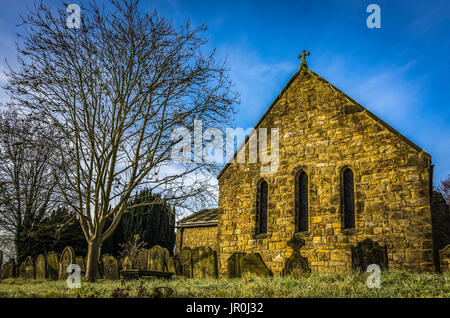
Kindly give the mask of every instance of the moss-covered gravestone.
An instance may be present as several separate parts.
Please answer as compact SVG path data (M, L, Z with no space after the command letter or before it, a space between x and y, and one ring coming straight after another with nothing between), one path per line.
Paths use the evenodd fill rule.
M59 267L59 262L58 255L54 252L50 252L46 254L46 265L47 277L51 280L56 280L58 279Z
M242 252L234 252L228 260L228 277L231 278L239 278L242 276L241 271L240 263L240 259L246 255L246 253Z
M358 243L356 247L351 247L352 262L352 266L353 270L365 272L368 266L372 264L376 264L380 266L381 270L387 270L388 268L387 248L385 246L381 246L376 242L375 242L370 239L366 239Z
M194 278L217 278L218 274L217 267L217 259L216 252L209 247L200 246L193 249L191 254L192 264L192 270Z
M117 260L112 256L108 255L104 255L102 259L103 267L104 278L110 280L115 280L119 279L119 265Z
M128 256L125 256L122 260L122 270L130 270L134 269L133 264L131 260Z
M12 259L10 260L4 264L3 269L1 273L1 279L15 278L15 263Z
M252 254L248 254L244 256L240 259L241 274L243 278L254 275L261 277L267 277L272 276L272 272L269 269L265 264L261 256L257 252Z
M179 258L180 260L182 275L186 277L191 278L193 277L192 262L191 257L192 251L189 247L184 247L180 252Z
M80 256L76 256L75 260L76 264L80 267L80 273L82 277L85 275L86 271L86 265L84 257Z
M439 252L440 268L441 273L450 273L450 245L447 245L443 250L442 248Z
M17 275L21 278L30 279L35 279L35 275L34 264L33 260L31 256L28 256L25 260L19 267L19 275Z
M65 280L71 274L67 272L67 267L72 264L76 264L76 257L74 249L72 247L68 246L63 251L60 258L59 267L58 278L61 280Z
M175 274L178 275L183 275L181 263L180 259L180 255L179 254L175 254L177 255L174 255L173 259L175 270Z
M142 249L144 250L139 251L137 257L137 263L138 269L143 270L148 270L149 266L148 261L148 250L146 249Z
M148 262L149 270L162 272L167 271L167 262L169 257L169 253L168 250L158 245L154 245L148 252Z
M312 272L308 265L308 259L300 255L300 248L305 245L305 241L303 239L299 238L295 236L288 241L288 245L293 248L293 252L290 258L286 259L285 266L282 272L282 276L287 276L289 275L298 278L302 276L307 273Z
M44 255L42 254L41 254L37 256L35 262L35 272L36 280L45 280L47 277L47 272L46 259Z
M169 256L169 257L167 261L167 271L171 273L176 273L175 265L174 260L174 258Z

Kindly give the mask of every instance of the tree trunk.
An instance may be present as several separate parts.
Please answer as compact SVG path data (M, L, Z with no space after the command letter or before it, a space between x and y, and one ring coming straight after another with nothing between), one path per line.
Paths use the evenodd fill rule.
M101 240L97 239L94 239L94 240L88 243L88 250L86 264L86 268L85 281L90 282L94 282L98 279L100 278L99 265L99 257L101 244Z

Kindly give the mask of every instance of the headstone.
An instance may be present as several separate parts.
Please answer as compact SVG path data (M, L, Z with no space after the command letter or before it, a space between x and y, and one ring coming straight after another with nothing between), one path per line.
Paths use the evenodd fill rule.
M154 246L148 250L148 269L152 271L157 271L162 272L167 271L167 263L166 263L169 257L169 253L168 250L158 245Z
M181 265L182 275L188 278L192 278L193 277L193 273L191 255L192 251L189 247L184 247L180 252L179 258L180 260Z
M240 259L246 255L246 253L242 252L234 252L228 260L228 277L231 278L239 278L242 276L241 271L240 263Z
M440 265L440 269L441 273L450 273L450 245L447 245L445 248L440 250L439 253Z
M76 256L75 261L75 262L80 268L81 276L83 277L85 275L86 271L86 266L84 257L80 256Z
M15 276L15 263L13 259L10 260L4 264L1 274L0 278L3 280L3 279L14 278Z
M192 260L193 278L217 278L218 274L217 267L217 259L216 252L209 247L201 246L193 249L191 258Z
M169 257L167 261L167 271L171 273L176 273L174 258L169 256Z
M3 253L0 249L0 269L1 271L3 260Z
M45 280L47 277L47 272L46 259L44 255L42 254L41 254L37 256L35 262L35 272L36 280Z
M32 258L30 257L32 256L28 256L25 260L26 261L22 262L19 268L19 275L17 275L21 278L30 279L35 279L34 267L34 263Z
M175 274L178 275L183 275L182 267L181 265L180 256L181 255L177 254L175 255L174 255L173 259L175 270Z
M244 256L240 260L240 265L242 277L247 277L251 275L254 275L262 277L267 277L272 276L272 272L269 269L265 264L261 256L257 252L252 254L248 254Z
M288 245L293 248L293 252L290 258L286 259L285 266L282 272L282 276L292 276L296 278L300 278L306 273L312 272L308 265L308 259L300 255L300 248L305 245L305 241L303 239L299 238L295 236L288 241Z
M119 279L119 265L117 260L112 256L108 255L104 255L102 259L103 265L104 278L110 280L115 280Z
M76 264L76 257L74 249L69 246L65 248L61 254L60 262L59 263L59 267L58 278L61 280L65 280L70 275L67 271L67 267L72 264Z
M122 261L122 270L130 270L134 269L133 264L131 260L128 256L125 256Z
M137 257L137 261L138 269L143 270L148 270L148 250L146 249L142 249L144 250L139 251Z
M356 247L351 247L352 261L352 266L353 270L365 272L368 266L372 264L376 264L380 266L381 270L387 270L388 268L387 248L385 246L381 246L376 242L375 242L370 239L366 239L358 243Z
M50 252L46 254L46 269L48 277L51 280L56 280L58 279L59 267L59 262L58 255L54 252Z

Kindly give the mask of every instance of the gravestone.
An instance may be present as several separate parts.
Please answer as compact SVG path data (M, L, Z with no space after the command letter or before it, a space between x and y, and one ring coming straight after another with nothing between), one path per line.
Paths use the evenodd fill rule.
M58 280L59 266L59 262L58 255L54 252L50 252L46 254L46 267L47 277L51 280Z
M117 260L112 256L108 255L104 255L102 259L103 264L103 268L104 278L110 280L115 280L119 279L119 265Z
M131 259L127 256L125 256L122 261L122 270L130 270L134 269L133 263L132 263Z
M288 242L288 245L293 248L293 252L290 258L286 259L285 266L282 272L282 276L292 276L296 278L300 278L306 273L312 272L308 265L308 259L300 255L300 248L305 245L305 241L303 239L299 238L294 235Z
M137 263L138 269L143 270L148 270L149 266L148 261L149 256L148 255L148 250L146 249L142 249L144 250L139 251L137 257Z
M246 255L246 253L242 252L234 252L228 260L228 277L231 278L239 278L242 276L241 271L240 263L240 259Z
M181 263L179 254L175 254L173 258L175 273L177 275L183 275Z
M269 269L265 264L261 256L257 252L252 254L248 254L244 256L240 259L241 274L243 278L254 275L261 277L267 277L272 276L272 272Z
M189 247L184 247L180 252L179 258L180 260L182 275L188 278L192 278L193 276L192 262L191 257L192 251Z
M47 277L47 272L46 259L44 255L42 254L41 254L37 256L35 262L35 272L36 280L45 280Z
M15 276L15 263L12 259L10 260L4 264L1 274L0 278L3 279L14 278Z
M32 256L28 256L25 260L19 267L19 273L18 277L26 279L33 279L35 278L34 263L32 258L30 257Z
M216 252L209 247L200 246L193 249L191 254L192 266L192 272L194 278L217 278L218 274L217 267L217 259Z
M447 245L443 250L442 248L439 252L440 268L441 273L450 273L450 245Z
M76 256L75 261L75 263L80 267L80 271L82 278L85 275L86 271L86 265L84 257L80 256Z
M3 262L3 253L0 249L0 270L1 270Z
M67 267L72 264L76 264L76 257L75 252L73 248L69 246L67 246L63 251L61 254L60 262L59 263L59 267L58 278L61 280L65 280L71 274L67 272Z
M160 272L167 271L167 261L169 257L169 254L168 250L158 245L154 245L148 252L148 269L152 271L158 271Z
M387 248L385 246L381 246L376 242L375 242L370 239L366 239L358 243L356 247L351 247L352 263L352 269L356 271L360 271L365 272L368 266L372 264L376 264L380 266L381 270L387 270L388 268Z
M174 260L174 258L169 256L169 257L167 261L167 271L171 273L176 273L175 265Z

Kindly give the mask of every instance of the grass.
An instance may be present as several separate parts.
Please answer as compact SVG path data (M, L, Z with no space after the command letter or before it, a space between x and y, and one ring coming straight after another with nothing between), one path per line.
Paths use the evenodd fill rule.
M366 282L369 274L321 273L316 272L306 277L297 279L289 277L259 278L255 277L244 279L189 279L182 277L175 277L170 280L151 279L138 281L114 281L100 280L95 283L82 283L81 289L69 289L64 281L47 281L43 282L14 279L0 281L0 298L13 297L97 297L105 298L114 297L178 297L201 298L216 297L220 298L261 297L276 298L331 297L345 298L360 297L438 297L450 298L450 275L428 274L411 274L400 272L381 273L381 288L368 288ZM166 288L155 293L156 287L169 287L172 291L171 295Z

